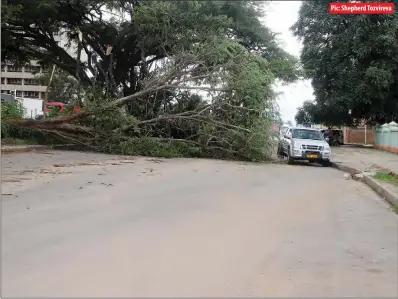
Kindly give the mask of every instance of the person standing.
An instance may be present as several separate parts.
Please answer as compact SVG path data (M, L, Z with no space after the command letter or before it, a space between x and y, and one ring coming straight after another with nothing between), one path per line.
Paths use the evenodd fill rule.
M332 129L330 127L329 129L330 132L329 137L329 145L332 146L333 144L333 140L335 137Z
M332 135L333 135L332 131L330 127L329 126L327 130L325 130L324 137L329 139L328 140L329 145L333 144L332 143Z

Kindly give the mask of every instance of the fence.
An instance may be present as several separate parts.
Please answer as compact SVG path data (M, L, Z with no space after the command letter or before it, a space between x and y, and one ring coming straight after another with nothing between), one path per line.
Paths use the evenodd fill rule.
M344 143L349 144L375 144L376 137L376 133L374 128L366 126L362 126L364 127L354 127L356 128L346 127L344 129Z
M383 124L383 125L376 128L376 139L375 146L376 148L392 152L398 154L398 124L394 122L390 122L389 124Z
M272 126L272 130L278 132L279 132L280 126L277 124L273 123Z

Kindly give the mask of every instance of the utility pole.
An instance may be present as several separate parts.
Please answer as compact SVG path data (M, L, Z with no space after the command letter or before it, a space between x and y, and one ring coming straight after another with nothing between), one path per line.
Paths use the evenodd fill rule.
M50 77L49 82L46 88L45 95L43 102L43 119L47 118L46 117L46 113L45 112L46 106L48 102L48 94L50 87L52 83L53 78L55 71L56 66L54 64L53 67L52 72Z
M82 33L79 28L76 28L76 31L78 35L78 48L77 57L76 76L77 81L78 79L77 86L77 102L80 107L80 64L82 48L82 41L83 37Z

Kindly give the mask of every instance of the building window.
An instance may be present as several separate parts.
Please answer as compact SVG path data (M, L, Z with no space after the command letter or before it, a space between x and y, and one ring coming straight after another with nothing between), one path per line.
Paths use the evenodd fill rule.
M4 72L6 71L6 65L2 63L1 66L1 71Z
M17 89L16 94L17 97L22 97L22 91L18 91Z
M39 85L39 83L37 79L24 79L24 85Z
M10 94L10 90L1 90L1 93L8 94Z
M22 85L22 79L20 78L8 78L7 80L7 84L9 84Z
M40 72L40 66L36 66L28 65L29 66L25 66L24 71L29 73L33 73L35 74Z
M33 98L39 98L39 92L31 91L25 91L24 93L24 97Z
M13 65L7 65L7 71L10 72L22 72L22 67Z
M2 77L1 80L1 84L5 84L5 78Z

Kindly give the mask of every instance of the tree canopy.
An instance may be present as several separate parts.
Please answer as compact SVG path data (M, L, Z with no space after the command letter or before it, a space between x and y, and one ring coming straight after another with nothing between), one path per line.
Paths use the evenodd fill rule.
M54 75L48 93L48 101L55 102L61 102L65 104L77 104L78 97L78 93L80 93L80 99L83 95L83 90L78 88L78 81L72 76L63 70L55 69ZM49 84L52 71L51 69L47 71L36 75L38 81L42 86L46 86Z
M306 101L305 101L301 107L299 107L297 112L295 116L295 120L297 124L313 123L317 122L316 118L318 114L316 110L316 106L314 102L308 100Z
M65 75L74 77L84 90L84 106L82 111L73 115L65 115L42 121L8 121L9 124L38 128L97 150L135 154L165 155L166 150L173 155L187 155L231 157L253 160L269 158L272 140L270 132L271 122L277 119L273 83L278 79L285 82L295 81L300 74L297 60L280 46L274 33L261 23L259 19L263 14L261 1L210 1L80 0L5 0L2 6L2 60L11 60L22 64L34 58L43 66L56 65ZM76 55L72 54L57 43L57 33L66 36L72 44L77 44ZM80 59L80 51L88 57L87 61Z
M313 104L307 102L299 110L296 116L296 120L304 121L310 119L315 122L334 124L351 124L363 121L374 123L381 123L398 118L398 18L394 15L331 15L328 11L328 1L316 1L304 1L299 12L299 18L292 28L294 33L303 43L303 49L300 57L307 78L311 79L314 92L315 100Z
M96 1L92 0L70 0L66 1L56 0L4 0L2 10L2 46L1 55L2 61L14 59L23 62L32 58L39 59L41 64L55 64L61 69L78 78L85 84L95 84L106 87L115 92L118 88L122 88L124 95L132 94L140 88L137 83L151 64L173 54L171 47L176 43L189 45L200 40L201 36L194 36L192 32L209 35L222 33L238 42L251 52L259 54L270 62L269 66L277 78L289 81L297 79L297 62L294 57L284 51L278 43L274 34L260 22L259 18L262 14L260 4L253 1L179 1L113 0ZM82 62L80 71L76 74L77 57L69 54L57 41L57 34L61 33L72 42L77 42L77 28L82 34L81 50L88 56L88 62ZM112 47L112 55L106 55L108 45ZM95 80L91 80L86 70L90 71Z

